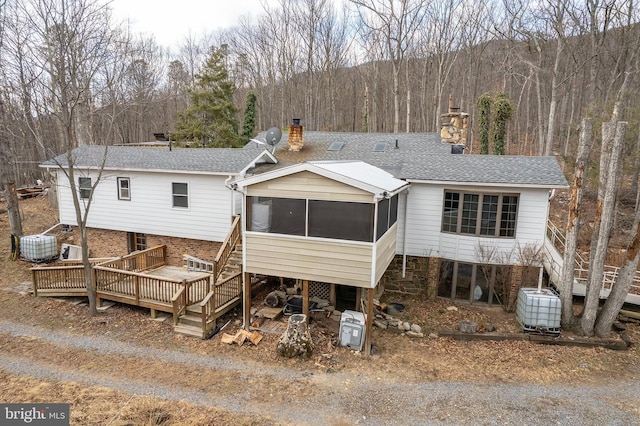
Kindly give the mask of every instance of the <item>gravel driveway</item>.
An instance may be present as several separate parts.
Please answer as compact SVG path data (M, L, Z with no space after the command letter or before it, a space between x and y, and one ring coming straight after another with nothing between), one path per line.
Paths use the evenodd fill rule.
M399 383L392 378L352 372L306 372L287 368L255 365L229 358L165 350L154 350L104 337L84 337L3 321L0 325L0 337L11 345L0 346L0 369L12 374L30 376L41 380L68 381L107 387L133 395L146 395L169 400L180 400L194 404L215 406L236 413L255 415L274 424L395 425L453 424L517 425L640 425L640 382L625 382L604 386L553 386L429 382ZM42 360L17 355L19 347L35 341L48 351L89 355L131 358L131 362L149 361L157 371L178 366L199 368L203 374L231 375L237 382L237 387L213 389L200 389L182 382L131 376L111 369L108 364L97 364L91 372L65 365L53 365Z

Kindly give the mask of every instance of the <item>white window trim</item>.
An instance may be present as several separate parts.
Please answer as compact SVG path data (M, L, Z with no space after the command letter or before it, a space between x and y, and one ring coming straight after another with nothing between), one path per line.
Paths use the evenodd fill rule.
M171 202L172 208L185 210L189 209L191 205L190 200L190 196L189 183L187 182L172 182L171 185ZM187 185L187 194L175 194L173 191L173 185L176 184L183 184ZM175 198L176 196L181 197L185 197L187 201L187 206L176 206L175 203Z
M121 200L130 201L131 199L131 182L130 178L126 177L118 177L117 179L117 183L118 199ZM126 189L128 193L128 196L124 197L122 193L124 191L120 183L124 181L128 182L128 186Z
M91 197L92 187L92 178L90 177L78 177L78 184L79 198L82 200L86 200L90 198ZM87 179L89 182L89 187L87 188L83 188L80 181L84 179ZM88 191L87 195L83 196L84 191Z

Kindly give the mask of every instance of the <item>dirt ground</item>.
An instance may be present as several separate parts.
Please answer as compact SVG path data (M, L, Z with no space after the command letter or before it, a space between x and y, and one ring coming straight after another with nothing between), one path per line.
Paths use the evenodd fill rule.
M403 383L434 382L457 382L549 385L553 384L584 385L615 383L640 378L640 357L637 343L626 351L565 346L549 346L520 341L461 342L435 336L442 330L454 330L462 320L474 320L481 328L494 323L497 332L522 333L514 314L505 313L501 307L479 307L440 300L384 295L383 300L405 303L407 309L397 318L421 325L425 337L416 339L378 329L373 330L374 355L369 357L336 345L338 324L319 318L310 325L315 345L314 355L308 360L280 358L275 350L279 336L267 334L257 346L246 344L241 347L220 343L220 334L207 341L175 334L170 321L151 321L148 310L117 304L95 317L88 317L86 305L63 299L39 298L18 292L28 288L31 264L23 261L9 261L10 245L7 214L3 212L0 217L0 324L16 324L80 336L102 336L154 350L170 350L203 357L211 356L241 361L258 369L284 368L299 372L339 372ZM9 373L0 367L0 402L50 402L53 394L56 401L72 403L72 424L269 424L252 416L186 402L136 396L104 386L87 386L72 380L42 380L27 374ZM0 331L0 357L21 357L53 366L69 373L75 368L104 375L106 371L117 371L120 377L140 378L147 371L163 367L150 365L148 369L128 355L102 355L99 360L89 351L73 351L60 347L45 348L40 338L16 337ZM25 235L40 233L56 223L56 211L50 207L45 197L20 200ZM177 368L157 375L158 384L170 387L179 383L200 380L193 371ZM236 313L232 313L224 320L232 320L224 331L233 334L241 325ZM640 342L640 325L629 323L626 334L635 342ZM239 384L231 380L220 380L214 385L233 389Z

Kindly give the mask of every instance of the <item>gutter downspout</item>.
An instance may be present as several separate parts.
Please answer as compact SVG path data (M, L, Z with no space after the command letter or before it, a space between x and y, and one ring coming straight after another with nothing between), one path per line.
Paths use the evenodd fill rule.
M403 249L402 272L402 278L406 278L406 262L407 258L406 254L407 240L406 238L407 234L407 212L408 198L410 190L411 189L407 189L404 202L404 217L403 240Z
M229 183L232 179L234 177L233 175L229 175L229 176L224 182L224 186L231 190L231 196L230 215L233 219L233 217L235 213L235 191L230 187Z

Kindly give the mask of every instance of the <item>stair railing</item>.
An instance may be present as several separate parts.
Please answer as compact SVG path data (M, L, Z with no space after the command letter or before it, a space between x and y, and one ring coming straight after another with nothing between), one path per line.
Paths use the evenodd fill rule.
M225 240L222 244L213 263L213 277L212 284L215 284L220 276L233 250L241 238L241 227L240 216L235 216L234 220L232 223L231 228Z

